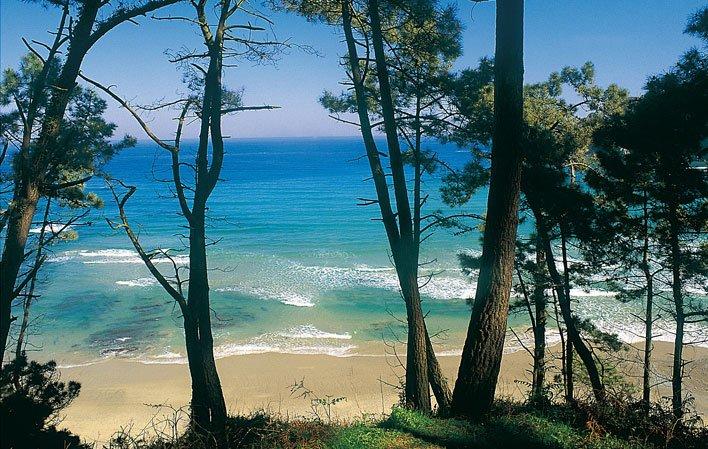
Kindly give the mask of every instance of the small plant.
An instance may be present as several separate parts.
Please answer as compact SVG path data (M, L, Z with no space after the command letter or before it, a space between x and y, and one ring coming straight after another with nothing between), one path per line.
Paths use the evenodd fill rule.
M312 390L305 386L304 378L290 386L291 396L295 396L301 398L306 399L310 401L311 415L318 421L325 422L329 424L332 423L332 408L338 404L338 403L346 401L346 397L338 397L331 395L326 395L322 397L318 395Z

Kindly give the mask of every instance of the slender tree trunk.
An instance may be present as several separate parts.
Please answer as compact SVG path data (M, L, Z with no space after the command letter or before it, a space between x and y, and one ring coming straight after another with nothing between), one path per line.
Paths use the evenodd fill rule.
M557 269L555 260L547 230L540 215L536 214L537 223L539 223L540 235L543 240L546 257L546 265L555 288L561 313L566 326L568 340L566 344L566 379L567 397L572 401L573 388L572 375L572 357L573 351L577 353L586 368L596 400L601 401L605 399L605 390L592 354L590 350L582 339L576 325L576 320L571 311L570 298L567 294L568 289L563 278Z
M189 274L187 307L191 325L197 333L196 341L190 342L197 348L194 360L196 366L194 373L197 377L193 377L192 423L199 428L211 432L218 447L226 447L226 434L225 429L227 414L224 396L214 357L206 247L205 220L207 201L219 178L223 156L223 139L221 133L222 99L222 53L223 35L227 11L230 7L230 2L224 2L221 6L222 10L220 22L209 47L209 65L205 75L202 105L199 144L196 157L196 180L193 206L189 221L190 230L189 239ZM210 144L212 150L210 166L208 156Z
M566 299L569 305L570 303L571 296L570 293L570 284L569 269L567 253L567 235L564 224L561 224L561 239L563 274L563 287ZM574 402L574 347L573 340L569 339L566 349L567 373L567 391L566 400L570 403ZM573 166L571 164L571 183L575 183L575 174Z
M36 250L32 276L27 288L23 304L23 315L18 334L15 351L15 357L19 358L24 351L25 337L27 330L29 326L31 305L34 300L34 293L36 285L38 267L43 261L44 252L43 249L47 227L50 226L49 221L49 217L51 206L51 198L47 198L46 204L44 212Z
M407 406L424 411L431 411L428 368L427 332L425 326L418 287L418 246L408 196L403 160L398 137L398 132L383 41L378 0L370 0L369 7L370 23L380 97L381 110L388 147L396 202L399 229L397 238L392 246L392 252L402 292L406 303L408 326L405 393ZM351 60L352 52L350 44L350 67L358 66L358 60ZM348 30L344 33L351 36L351 23ZM344 7L349 15L349 4ZM363 93L363 88L357 94ZM390 237L392 233L387 231Z
M427 330L425 334L426 338L428 373L429 381L438 405L438 414L445 416L449 413L452 400L452 393L445 376L441 368Z
M679 243L679 234L678 209L675 204L669 204L668 210L669 216L669 222L672 280L672 297L675 307L676 325L672 373L672 408L675 418L680 419L683 415L683 400L682 391L683 369L683 360L682 356L683 348L685 317L681 275L681 251Z
M545 272L545 257L538 236L536 242L536 271L534 274L534 282L533 299L535 315L535 322L533 327L534 341L533 369L532 374L532 397L538 399L545 398L545 373L546 331L547 317L545 287L547 283Z
M404 281L400 281L406 306L408 328L405 384L406 403L408 407L426 412L431 411L431 403L428 373L429 369L428 360L428 349L427 344L429 339L425 325L417 282L417 274L406 271L398 275L403 277Z
M491 173L481 265L472 313L453 396L452 408L455 414L477 417L487 412L492 404L501 362L508 312L508 306L514 266L522 156L523 112L523 0L506 0L497 2L496 25L495 79L494 106L495 126L493 138Z
M647 288L645 319L645 337L643 371L642 396L645 406L649 406L651 401L651 355L653 347L653 278L650 273L646 273L645 276Z
M191 424L197 432L205 433L211 431L210 406L206 391L207 391L201 353L202 349L199 339L198 323L192 316L191 310L189 313L184 314L184 322L186 349L191 381L191 399L190 403L191 411Z
M646 287L645 330L645 336L642 393L643 402L648 412L651 399L651 355L653 347L653 276L650 269L649 260L649 219L647 199L646 191L644 195L643 212L643 229L644 239L642 253L642 270L644 275Z
M423 169L421 112L422 96L418 90L416 96L415 119L414 125L415 129L415 139L414 184L414 211L413 215L415 260L419 261L420 256L421 238L421 212L423 203L422 194L422 181ZM452 399L452 392L449 386L446 378L440 366L426 326L425 334L427 354L428 378L432 390L437 402L438 408L439 415L448 415Z
M573 340L570 336L570 332L566 331L568 338L566 344L565 351L565 364L566 386L566 401L569 403L573 403L575 401L574 396L574 349Z
M559 336L561 348L560 354L561 360L561 372L563 381L564 391L566 399L569 397L566 354L567 354L567 344L566 335L561 325L562 318L559 314L557 297L554 289L552 289L554 312L555 319Z

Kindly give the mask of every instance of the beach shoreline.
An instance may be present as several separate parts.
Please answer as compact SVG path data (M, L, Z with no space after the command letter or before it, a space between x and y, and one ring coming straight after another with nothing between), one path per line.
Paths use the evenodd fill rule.
M293 386L299 383L321 398L346 398L331 408L333 420L353 420L386 414L398 400L396 385L402 370L393 356L359 356L339 357L324 355L309 355L267 353L224 357L217 362L228 410L232 414L247 414L260 410L285 418L314 418L310 399L301 396L302 389L292 392ZM136 434L176 414L176 410L186 411L190 393L188 367L184 364L147 364L121 359L109 359L95 364L61 369L62 379L79 381L82 385L81 394L64 413L65 418L59 427L65 427L90 442L104 443L119 429L127 429ZM527 392L531 357L526 351L504 354L496 396L522 400ZM704 417L708 412L708 348L689 347L685 349L686 359L693 360L690 374L684 389L695 397L694 408ZM654 351L655 366L660 373L669 372L672 348L671 343L657 342ZM444 355L439 357L442 368L449 380L454 382L459 364L459 356ZM656 400L670 393L668 386L661 386L655 390ZM641 346L636 343L627 355L630 359ZM631 375L638 366L628 369ZM555 345L550 351L558 351Z

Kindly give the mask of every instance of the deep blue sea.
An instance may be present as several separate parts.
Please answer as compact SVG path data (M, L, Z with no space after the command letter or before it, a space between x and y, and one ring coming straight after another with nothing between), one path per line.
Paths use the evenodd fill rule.
M377 206L359 207L357 198L372 198L374 193L361 140L356 138L229 139L222 177L209 202L209 237L215 241L209 248L210 283L217 357L235 354L278 352L347 356L361 354L383 355L387 343L406 337L400 319L406 318L381 223ZM109 357L124 357L150 363L176 363L185 361L179 310L144 267L124 233L110 229L105 220L117 217L116 207L104 182L95 180L88 186L105 200L105 208L95 211L74 228L79 238L53 245L37 291L41 296L34 306L31 348L42 358L54 358L64 365L90 363ZM180 235L186 233L176 200L163 180L169 178L168 154L147 141L118 155L106 168L112 176L138 188L126 207L130 222L147 248L169 248L181 264L187 261ZM462 274L458 265L458 253L480 251L480 236L477 231L460 235L441 229L425 241L421 259L427 261L422 274L436 273L422 290L431 333L443 332L436 339L440 353L455 354L461 349L470 311L467 299L474 295L475 279ZM643 304L622 304L609 292L575 290L577 313L594 319L601 328L618 332L625 340L635 340L641 326L631 314L640 312ZM469 155L464 149L431 141L425 145L453 168L462 166ZM439 197L441 171L425 180L425 189L430 195L426 211L446 210ZM486 190L481 190L462 211L484 214L486 203ZM528 324L523 314L510 317L510 324L523 336ZM508 351L520 347L512 336L506 340ZM164 260L157 265L168 274L172 266ZM520 233L529 233L528 225L521 226Z

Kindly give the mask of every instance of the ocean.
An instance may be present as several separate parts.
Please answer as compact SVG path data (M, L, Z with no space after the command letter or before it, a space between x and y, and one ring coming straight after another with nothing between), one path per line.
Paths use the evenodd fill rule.
M359 207L357 198L375 197L361 140L353 138L228 139L222 179L210 197L208 235L214 243L208 248L216 357L238 354L273 352L351 356L363 354L381 355L403 345L405 312L396 280L377 206ZM103 197L106 207L96 210L72 228L79 234L77 240L55 243L40 277L28 349L35 358L56 360L63 366L86 364L117 356L147 363L185 363L185 354L179 309L148 273L123 232L110 229L105 219L116 219L117 209L103 180L93 180L88 188ZM113 177L138 188L126 207L130 222L147 248L170 249L180 264L187 260L181 236L187 232L176 201L169 192L169 155L150 142L144 141L118 155L105 169ZM475 282L459 270L458 253L480 253L480 235L477 231L456 235L452 230L440 229L424 242L421 259L426 262L422 274L435 274L422 290L424 308L440 354L459 354L471 312L467 299L474 295ZM632 315L641 313L642 303L620 303L609 291L574 289L577 314L591 319L603 330L617 332L627 342L641 337L641 323ZM425 146L453 167L461 167L468 158L467 150L429 140ZM424 187L430 195L426 211L447 210L439 197L442 170L426 179ZM487 191L482 188L462 210L483 215ZM510 324L520 336L528 335L528 318L522 313L510 316ZM513 336L507 337L507 352L522 348ZM662 339L670 339L670 318L666 315ZM708 326L693 328L695 335L708 337ZM157 265L168 273L171 266L163 260ZM520 226L520 234L530 233L529 223Z

